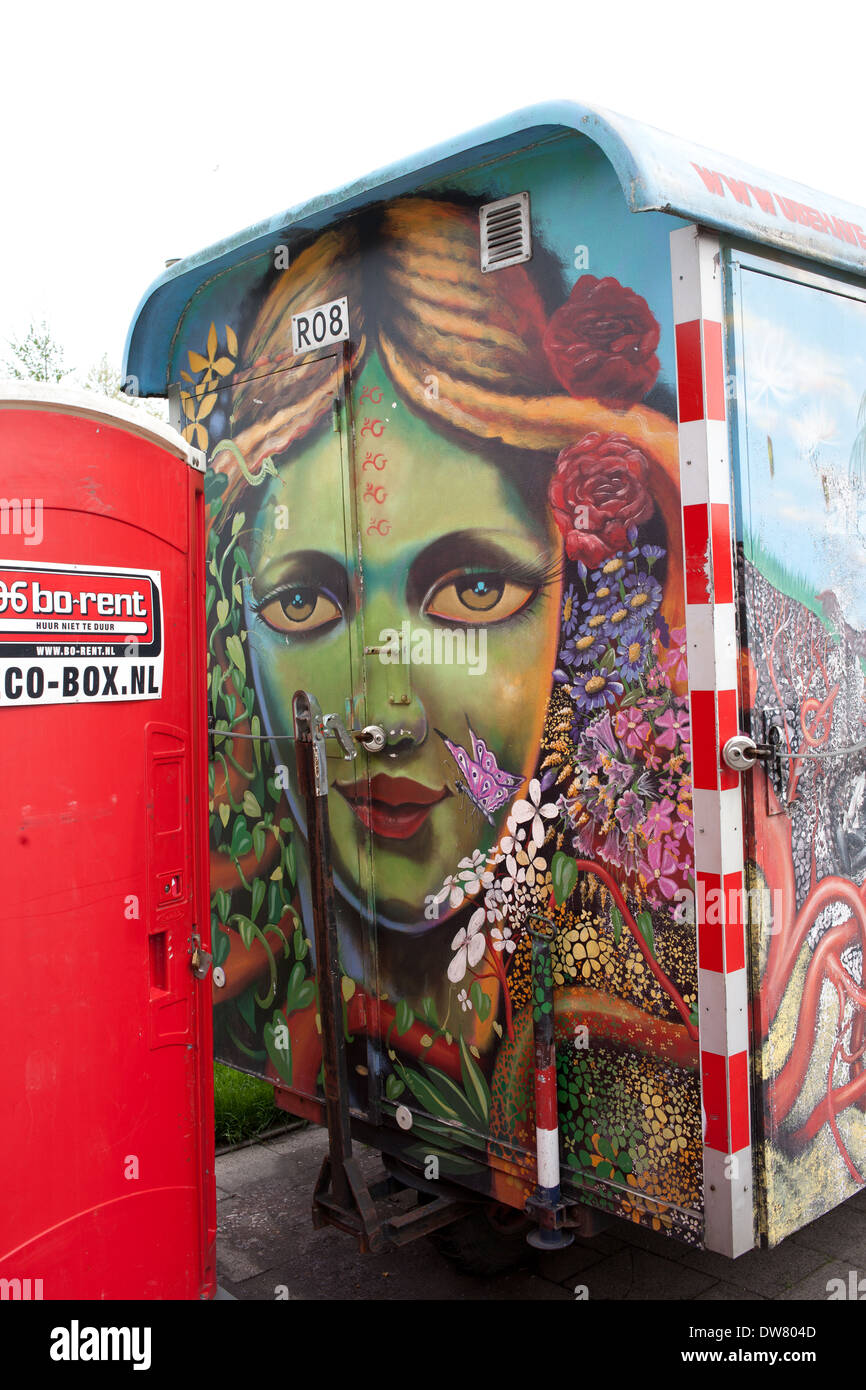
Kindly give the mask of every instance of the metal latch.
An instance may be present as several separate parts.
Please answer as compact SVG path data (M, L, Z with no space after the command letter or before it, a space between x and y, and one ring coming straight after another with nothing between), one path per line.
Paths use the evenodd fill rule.
M738 734L728 739L723 747L722 756L727 766L739 772L751 769L758 760L770 762L777 757L777 749L772 735L778 731L771 730L770 737L772 742L765 744L758 744L748 735Z
M192 934L192 947L190 959L190 967L196 978L202 980L206 978L212 964L212 953L203 950L200 936L195 930Z

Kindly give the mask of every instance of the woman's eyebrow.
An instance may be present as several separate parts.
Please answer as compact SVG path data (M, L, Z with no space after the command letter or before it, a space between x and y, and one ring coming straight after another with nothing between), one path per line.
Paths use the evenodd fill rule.
M287 552L273 558L258 570L252 581L252 592L256 602L260 603L289 584L325 588L342 604L348 599L349 583L347 572L342 559L322 551L307 550Z
M407 584L407 598L414 603L420 603L435 582L446 574L470 566L476 569L504 570L514 578L524 578L527 583L540 583L544 577L546 557L540 553L528 558L518 557L512 548L514 538L503 532L501 541L493 532L468 529L439 537L422 551L411 564Z

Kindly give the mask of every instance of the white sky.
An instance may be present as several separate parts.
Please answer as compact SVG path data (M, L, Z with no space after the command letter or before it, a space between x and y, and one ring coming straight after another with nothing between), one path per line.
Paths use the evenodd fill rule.
M866 207L863 106L866 5L862 0L790 0L782 6L769 0L660 0L603 0L594 10L579 0L502 0L497 21L492 0L371 0L367 6L342 0L290 0L286 3L145 0L138 5L7 0L2 21L0 204L0 365L7 354L6 341L43 317L81 374L106 351L118 367L128 324L140 297L169 257L187 255L264 217L535 101L566 99L603 106Z

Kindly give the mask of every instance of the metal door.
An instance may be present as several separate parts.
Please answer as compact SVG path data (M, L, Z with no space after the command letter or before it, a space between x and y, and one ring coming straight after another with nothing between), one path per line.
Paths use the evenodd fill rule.
M759 1158L759 1221L771 1244L812 1220L860 1187L866 1177L863 962L866 939L866 840L864 836L866 615L863 580L866 557L866 292L861 286L730 248L725 259L730 315L730 392L734 398L735 483L741 545L740 624L743 708L757 743L774 745L779 755L746 775L746 882L751 939Z
M215 990L218 1055L234 1066L263 1074L299 1098L317 1101L321 1079L321 1049L315 979L315 954L306 828L292 739L292 696L297 689L309 690L326 714L336 714L347 729L360 730L366 722L363 652L363 590L352 467L348 370L341 345L264 379L253 378L220 394L226 439L212 450L209 604L212 709L215 717L212 829L212 880L215 923L222 941L215 958L226 970L226 985ZM326 744L346 1040L350 1053L351 1107L356 1114L375 1117L376 1091L371 1085L377 1012L376 941L371 882L368 779L364 747L349 761L336 738ZM254 427L240 427L267 398L291 405L311 401L315 419L298 449L267 452L248 465Z
M0 987L7 1026L2 1108L7 1139L1 1160L7 1201L0 1226L0 1267L8 1280L40 1280L41 1298L200 1298L215 1291L215 1221L209 991L190 967L196 936L207 939L204 845L205 740L199 547L204 539L201 483L177 443L167 449L157 433L82 406L62 410L50 401L0 410L4 441L3 492L30 498L38 479L42 523L37 545L26 536L4 535L2 613L3 843L0 858L6 925Z

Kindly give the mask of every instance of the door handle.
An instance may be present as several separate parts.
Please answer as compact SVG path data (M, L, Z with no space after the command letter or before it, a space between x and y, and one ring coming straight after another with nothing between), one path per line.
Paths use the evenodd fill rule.
M323 729L326 737L334 737L340 745L346 760L354 759L357 755L349 732L338 715L334 713L323 716L322 723Z

